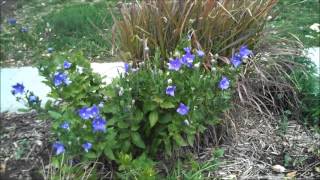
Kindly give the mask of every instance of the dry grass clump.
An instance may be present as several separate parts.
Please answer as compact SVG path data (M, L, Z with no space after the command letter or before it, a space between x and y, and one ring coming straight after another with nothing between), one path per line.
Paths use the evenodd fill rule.
M174 0L170 1L158 0L146 0L139 3L124 4L121 8L122 19L115 22L115 29L119 43L120 55L126 60L140 61L144 60L146 53L153 55L156 48L160 49L162 57L166 58L170 57L170 52L174 51L180 40L187 34L192 34L192 40L194 48L199 48L203 49L207 52L217 53L222 56L231 56L233 48L238 48L241 44L254 45L259 38L266 23L266 20L272 8L277 2L277 0L257 0L253 1L249 0L223 0L208 0L204 1L200 0L192 0L182 1Z

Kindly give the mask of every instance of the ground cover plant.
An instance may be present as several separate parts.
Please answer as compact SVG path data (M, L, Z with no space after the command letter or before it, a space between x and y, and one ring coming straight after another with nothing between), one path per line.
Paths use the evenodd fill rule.
M28 108L22 111L36 110L39 118L49 120L51 124L50 165L41 172L45 179L64 179L80 177L84 179L214 179L221 175L219 171L221 158L231 158L224 155L224 150L217 148L228 138L245 132L244 137L249 140L243 142L229 151L243 151L250 143L252 149L260 149L262 151L251 153L259 167L270 169L274 162L273 155L288 169L286 177L292 177L290 170L303 167L304 162L312 162L307 171L319 172L319 145L306 137L306 143L302 145L287 137L288 133L292 133L292 119L301 120L315 129L319 127L319 87L313 64L302 56L301 43L287 36L276 36L268 32L269 28L268 23L277 0L245 1L203 1L191 0L184 3L177 1L141 1L120 5L120 16L113 14L115 23L113 27L113 49L125 62L122 68L126 71L113 80L111 84L104 84L101 76L92 71L88 57L100 52L105 53L111 48L102 42L111 37L111 32L103 33L104 24L110 25L110 17L106 18L98 13L104 14L106 10L99 4L93 4L87 7L82 4L70 4L45 16L35 29L27 29L13 18L8 20L5 32L0 36L10 44L12 36L31 46L34 37L44 37L44 42L39 50L39 54L46 52L37 65L40 73L45 79L44 83L51 88L49 101L42 107L40 98L21 83L12 85L12 93L19 102L24 102ZM299 152L291 152L284 142L305 147ZM272 144L270 137L278 144L283 144L281 152L277 152L277 147L265 145ZM252 137L250 127L253 123L264 128L256 128ZM259 137L258 131L267 131L268 137ZM18 144L25 149L32 146L22 141ZM259 114L254 120L248 121L247 115ZM25 152L16 150L16 157L21 158ZM237 152L235 156L242 157L245 153ZM39 29L46 29L43 35ZM301 176L306 173L299 169ZM313 155L305 156L306 151ZM262 157L267 156L265 161Z

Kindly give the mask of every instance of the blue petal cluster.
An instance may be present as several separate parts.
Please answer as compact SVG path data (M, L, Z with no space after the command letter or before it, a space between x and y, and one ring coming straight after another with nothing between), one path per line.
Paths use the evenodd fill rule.
M85 142L87 143L82 144L82 146L84 150L84 151L88 152L92 147L92 143L88 142Z
M28 101L32 103L37 102L38 98L38 97L34 95L30 95L28 99L30 100Z
M69 123L65 121L66 122L64 122L59 126L63 129L69 130L70 128L70 127Z
M91 106L93 107L84 107L79 110L78 111L79 116L83 119L85 120L96 117L99 113L99 108L95 105Z
M175 94L176 86L172 85L173 86L168 86L166 89L166 94L170 96L174 96Z
M124 63L124 67L125 73L129 73L131 68L129 64L128 63Z
M8 24L11 25L16 25L17 21L15 18L8 18L7 21Z
M53 146L54 151L55 149L55 154L57 155L61 154L65 152L65 148L63 144L60 142L58 141L54 143Z
M63 84L68 85L71 83L71 82L68 77L67 74L66 74L62 72L56 72L54 75L53 81L54 79L54 84L55 86L59 86Z
M27 33L28 32L28 28L26 27L22 27L21 30L22 33Z
M231 62L235 68L239 67L242 63L243 59L249 57L251 54L252 56L252 51L248 49L248 47L244 45L245 46L241 46L238 53L235 53L231 58Z
M176 111L181 115L187 115L189 111L189 107L182 103L180 103L180 104Z
M106 130L106 122L107 124L106 120L99 116L95 118L92 122L93 132L105 132Z
M24 85L21 83L17 83L17 84L12 86L13 89L11 91L13 95L19 94L23 94L24 92Z
M219 88L223 90L225 90L229 88L230 84L230 82L228 78L224 76L223 76L219 83Z
M178 71L181 67L182 64L180 59L178 58L174 59L175 60L171 59L170 59L168 64L169 68L167 69L171 70Z
M183 64L190 68L194 65L193 64L195 57L191 52L191 48L190 47L186 47L185 49L184 47L185 52L185 56L184 54L181 59L182 63Z
M67 60L65 60L63 65L64 67L64 69L69 69L72 65L72 63L71 63Z

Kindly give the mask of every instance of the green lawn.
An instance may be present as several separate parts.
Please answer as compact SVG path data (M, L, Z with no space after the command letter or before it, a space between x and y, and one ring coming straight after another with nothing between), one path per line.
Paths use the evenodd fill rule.
M307 47L320 46L320 34L310 29L310 26L315 23L320 23L320 0L279 0L279 2L275 9L275 11L278 15L272 23L276 27L280 30L280 35L284 36L289 37L293 35L297 36L303 43Z

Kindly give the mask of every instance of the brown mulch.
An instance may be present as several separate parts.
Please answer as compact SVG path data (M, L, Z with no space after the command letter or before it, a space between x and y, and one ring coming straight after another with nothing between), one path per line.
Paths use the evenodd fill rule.
M318 168L320 168L320 135L312 131L294 120L288 121L288 125L285 132L281 131L279 118L269 118L250 112L246 118L242 117L238 117L239 122L235 122L236 126L236 135L232 142L225 143L220 146L225 150L224 161L219 171L215 174L226 179L232 179L236 178L243 179L282 179L290 177L294 177L304 179L320 179L320 173ZM276 172L271 166L280 165L287 169L283 172ZM238 120L234 116L232 120Z
M42 179L41 172L44 166L49 163L50 148L48 143L49 141L49 126L48 121L38 120L35 113L18 114L6 113L1 113L0 116L1 119L0 124L0 145L1 143L0 152L0 179L22 179L26 180L31 179Z

